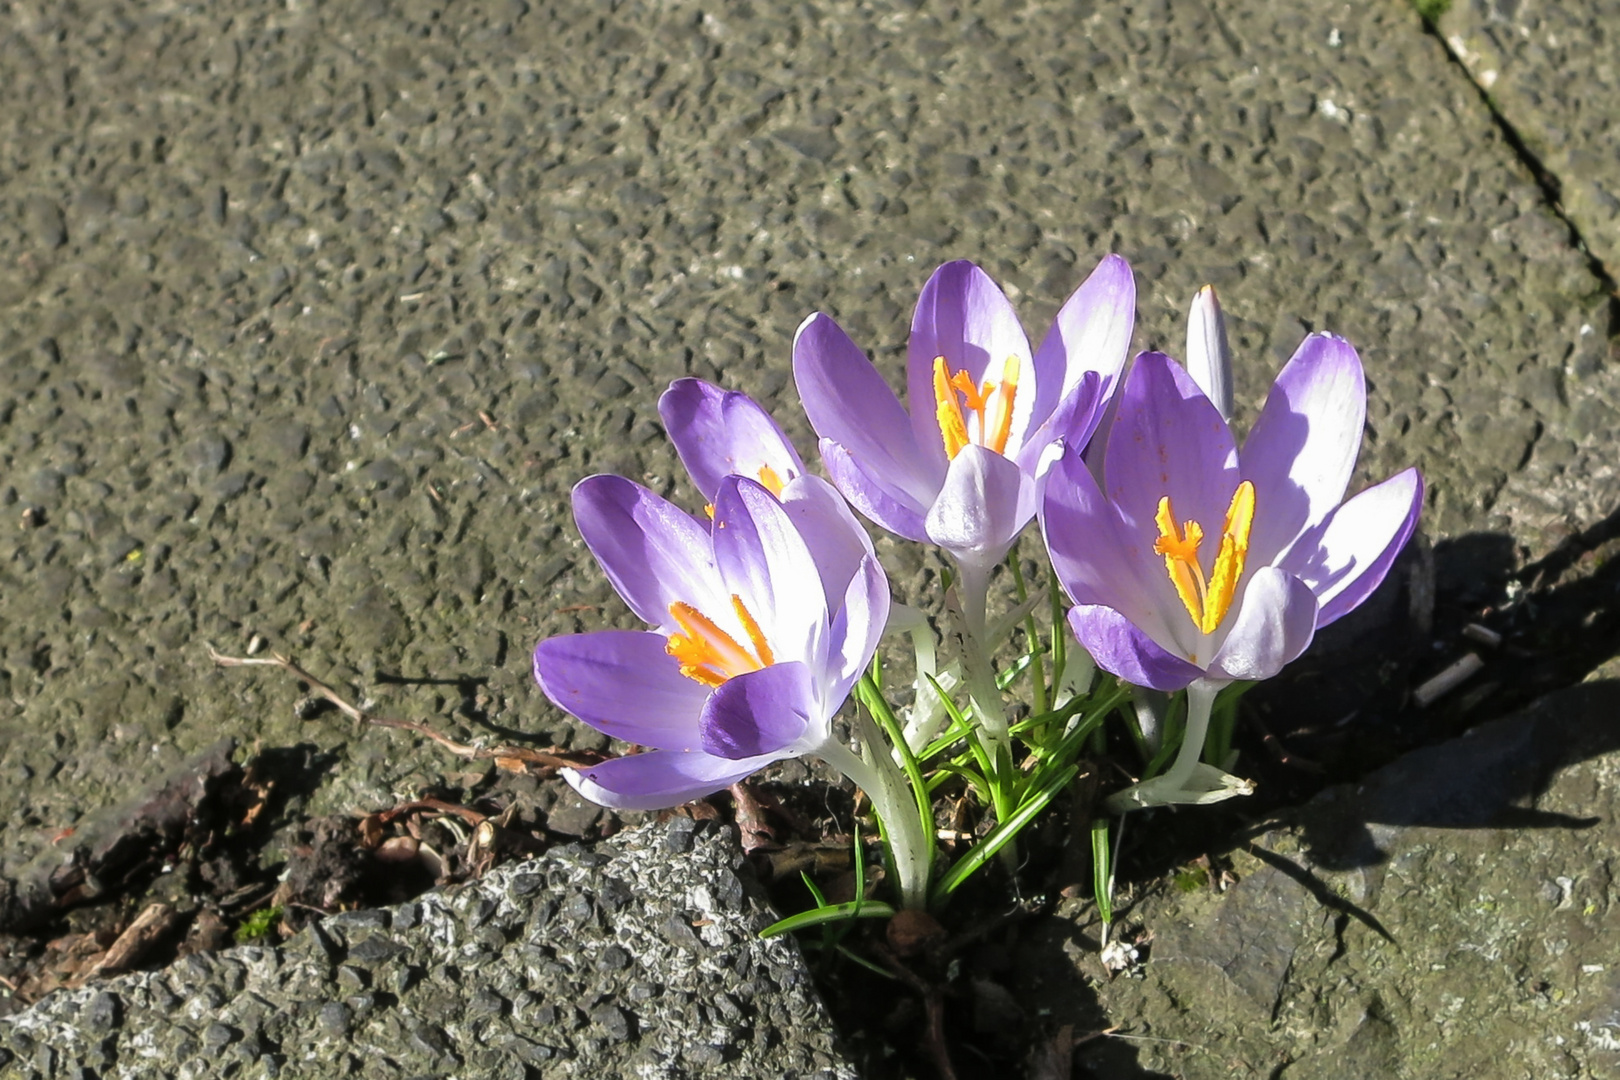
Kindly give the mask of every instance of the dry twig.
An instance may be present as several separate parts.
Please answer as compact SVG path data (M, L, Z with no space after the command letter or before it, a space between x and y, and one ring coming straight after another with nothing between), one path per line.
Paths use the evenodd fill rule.
M266 658L223 656L209 644L209 656L218 666L226 668L252 666L274 667L287 672L310 686L313 692L330 703L357 723L408 731L428 738L460 757L472 760L491 760L500 768L513 772L535 771L544 775L551 775L561 768L584 769L600 763L605 755L590 751L580 752L554 746L544 751L509 745L486 748L457 742L419 722L375 716L367 713L350 703L333 689L278 652Z
M116 974L134 968L159 943L169 936L183 917L168 904L159 902L147 906L96 962L75 981L80 984L98 976Z

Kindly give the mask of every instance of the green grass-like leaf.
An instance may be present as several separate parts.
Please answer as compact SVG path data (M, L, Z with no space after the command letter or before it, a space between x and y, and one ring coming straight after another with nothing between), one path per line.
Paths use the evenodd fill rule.
M760 937L767 938L790 932L856 918L892 918L896 910L887 903L869 900L857 900L818 908L782 919L760 931Z
M940 879L931 896L931 906L940 905L970 876L1016 837L1020 830L1047 806L1078 772L1078 766L1071 764L1027 799L1016 811L989 833Z

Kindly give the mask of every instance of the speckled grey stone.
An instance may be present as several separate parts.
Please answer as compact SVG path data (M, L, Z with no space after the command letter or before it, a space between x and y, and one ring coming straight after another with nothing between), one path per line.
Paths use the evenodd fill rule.
M309 932L280 948L234 948L207 964L125 976L83 990L58 992L24 1013L0 1021L0 1053L36 1061L48 1055L58 1070L92 1066L103 1079L158 1076L235 1077L250 1060L297 1077L352 1076L350 1055L358 1056L365 1076L526 1076L525 1068L541 1068L546 1077L852 1077L792 939L759 940L757 932L771 917L735 874L742 858L729 831L711 826L678 830L693 843L686 853L670 852L665 827L654 824L619 835L595 852L563 848L527 863L503 866L460 890L428 894L413 904L416 920L360 911L327 920L325 937L345 958L335 969ZM617 882L625 896L610 918L571 926L565 935L534 930L529 915L543 894L516 887L543 876L557 889L585 897ZM662 927L672 919L687 927L695 948L672 945ZM347 971L394 990L384 994L353 994ZM222 981L235 968L244 975L234 991Z
M1574 4L1557 0L1455 0L1437 23L1451 51L1551 176L1561 203L1594 255L1605 263L1611 278L1620 275L1620 49L1613 35L1620 24L1620 1L1586 0Z

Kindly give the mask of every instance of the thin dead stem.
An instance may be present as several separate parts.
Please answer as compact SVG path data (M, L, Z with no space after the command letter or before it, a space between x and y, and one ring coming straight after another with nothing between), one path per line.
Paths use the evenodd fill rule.
M549 774L563 768L584 769L600 763L604 756L592 751L580 752L554 746L544 751L509 745L488 748L457 742L420 722L371 715L352 704L335 690L283 655L275 653L265 658L224 656L209 644L208 651L213 663L222 668L249 667L272 667L286 672L310 686L312 691L357 723L412 732L434 741L457 756L471 760L492 760L498 767L515 772L538 772Z

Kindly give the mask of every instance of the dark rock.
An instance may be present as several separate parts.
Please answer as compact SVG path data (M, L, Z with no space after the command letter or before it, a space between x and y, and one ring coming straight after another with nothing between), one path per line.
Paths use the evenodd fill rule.
M115 994L105 991L100 991L91 999L85 1010L84 1017L87 1026L91 1031L102 1032L109 1031L119 1023L121 1012L121 1002Z
M592 1010L590 1016L592 1022L599 1026L613 1042L621 1042L629 1037L631 1030L631 1022L622 1010L613 1005L604 1005Z
M319 1017L321 1025L332 1035L342 1037L349 1033L353 1010L344 1002L328 1002L321 1007Z
M247 1060L251 1070L297 1072L317 1060L364 1075L396 1075L363 1055L344 1063L349 1046L387 1046L405 1074L502 1076L522 1068L565 1077L632 1076L648 1062L707 1062L704 1074L750 1080L761 1075L805 1075L812 1059L833 1063L833 1077L854 1075L834 1052L830 1030L790 941L756 937L773 917L745 891L732 868L740 856L729 830L698 830L691 851L671 853L661 825L622 833L597 851L561 849L528 863L503 865L455 892L431 892L408 904L378 913L352 912L317 923L283 947L233 949L171 972L124 975L99 988L65 991L16 1016L0 1019L0 1049L26 1060L49 1054L54 1068L103 1069L97 1062L159 1059L180 1063L167 1072L197 1078L239 1075ZM511 900L525 878L568 897L551 929L527 938L531 912ZM705 933L730 944L705 947L671 901L689 897L704 909ZM657 972L662 985L624 985L631 970ZM597 897L611 892L612 923L597 919ZM717 1029L728 1033L725 1052L685 1048L714 1042ZM760 969L777 972L776 989L761 991ZM185 1001L163 989L169 978L186 986Z
M699 824L695 819L684 816L675 816L667 823L664 841L666 848L673 853L682 853L690 850L693 843L693 834Z

